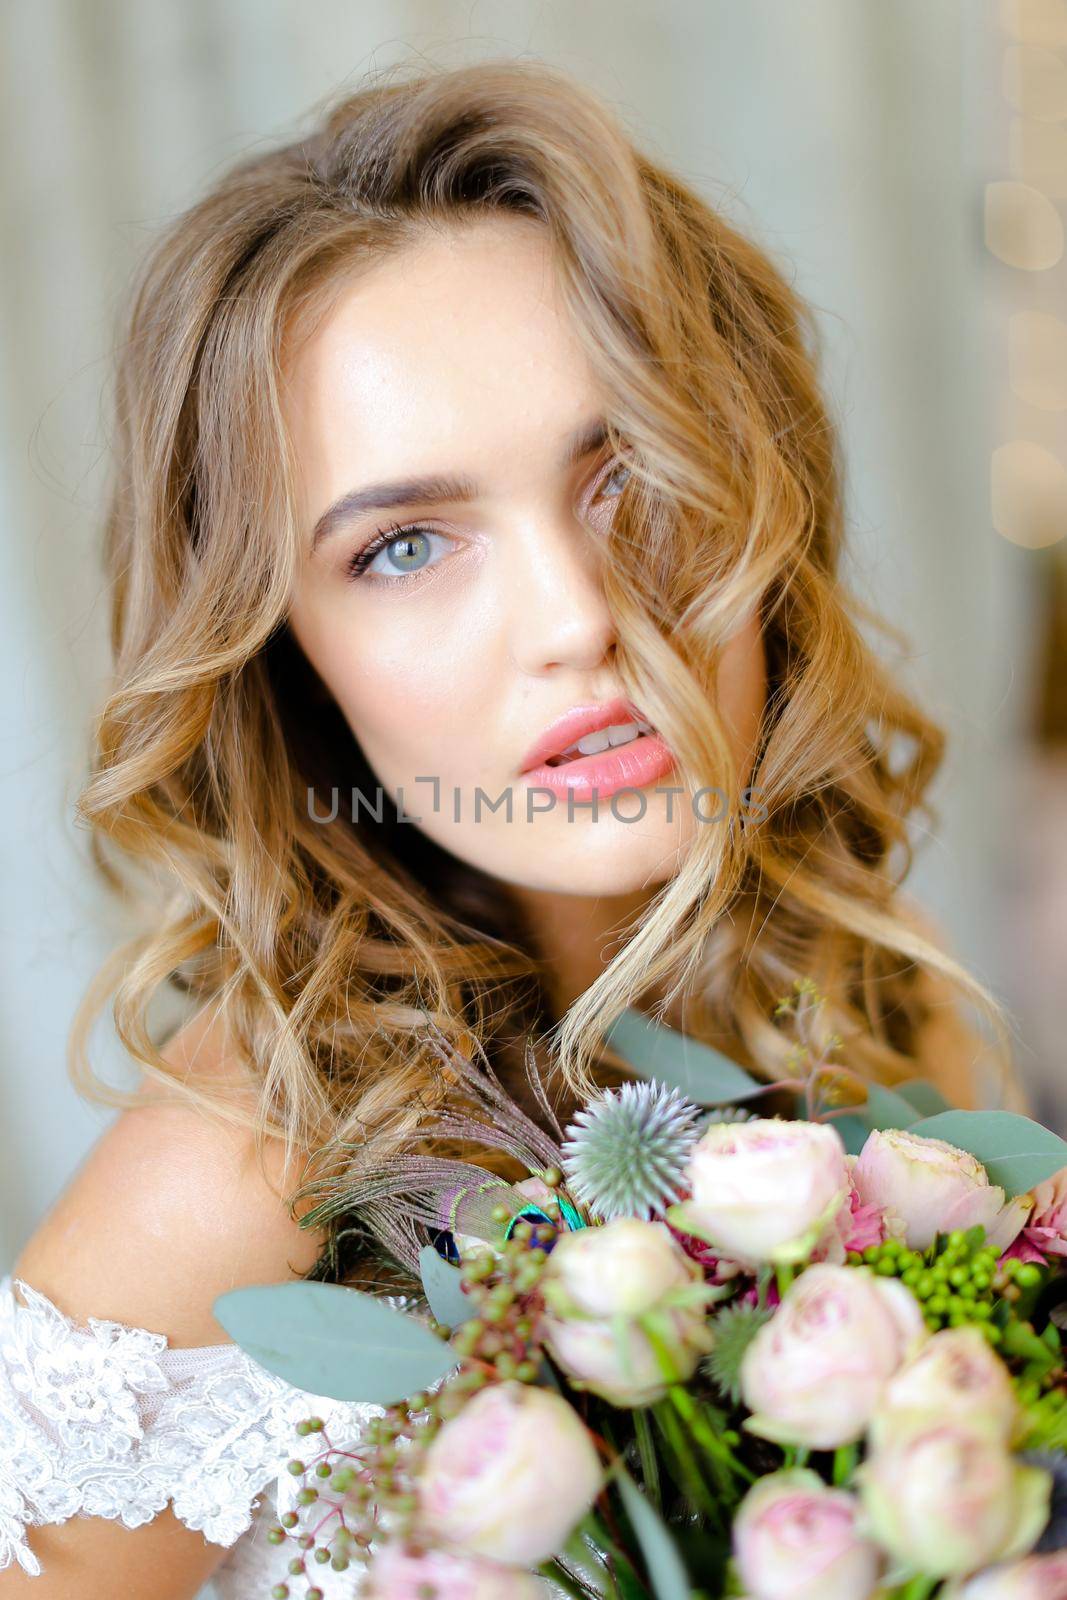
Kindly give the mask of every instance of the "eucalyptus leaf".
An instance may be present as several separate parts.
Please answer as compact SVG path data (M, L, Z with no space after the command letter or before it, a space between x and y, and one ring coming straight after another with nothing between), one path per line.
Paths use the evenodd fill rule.
M952 1109L951 1104L934 1084L922 1079L913 1079L897 1085L895 1093L907 1100L920 1117L929 1117Z
M865 1104L857 1108L857 1113L871 1129L901 1129L909 1127L918 1120L921 1114L909 1100L901 1093L876 1084L871 1084L868 1089L868 1098Z
M256 1362L293 1385L314 1394L341 1400L385 1404L396 1402L444 1377L458 1363L454 1351L420 1322L390 1307L383 1299L334 1284L305 1280L288 1283L247 1287L230 1291L217 1298L212 1308L219 1323Z
M457 1267L444 1259L433 1245L425 1245L419 1253L419 1268L424 1291L432 1312L437 1321L451 1328L457 1327L472 1315L473 1306L463 1291L461 1272Z
M642 1554L655 1600L690 1600L692 1585L672 1535L661 1517L625 1469L620 1467L616 1475L620 1496Z
M949 1111L929 1117L912 1124L908 1133L942 1140L970 1153L983 1163L992 1183L1003 1188L1010 1197L1022 1194L1067 1166L1067 1141L1029 1118L1007 1111Z
M605 1035L605 1041L640 1075L678 1089L697 1104L720 1105L752 1098L766 1089L726 1055L647 1016L633 1007L622 1011Z
M870 1125L861 1116L854 1113L849 1113L833 1119L828 1125L834 1128L841 1138L848 1155L859 1155L871 1131Z

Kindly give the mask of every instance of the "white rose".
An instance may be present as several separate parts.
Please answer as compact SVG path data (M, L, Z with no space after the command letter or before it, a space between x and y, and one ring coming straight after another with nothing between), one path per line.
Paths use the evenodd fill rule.
M445 1551L410 1552L394 1545L387 1545L372 1561L364 1587L360 1589L361 1600L423 1600L430 1594L437 1600L551 1600L553 1590L546 1582L521 1569Z
M853 1168L852 1179L863 1203L882 1207L890 1224L896 1223L910 1248L921 1251L933 1243L935 1235L982 1225L989 1244L1000 1252L1007 1248L1025 1224L1033 1202L1028 1196L1008 1201L1002 1188L991 1185L984 1167L974 1156L943 1141L896 1129L871 1132Z
M742 1398L753 1414L746 1424L749 1430L776 1441L829 1450L861 1438L891 1376L928 1335L920 1305L909 1289L896 1280L876 1277L866 1269L819 1264L807 1268L791 1285L776 1312L751 1341L740 1364Z
M898 1427L868 1457L856 1474L872 1534L894 1559L909 1569L929 1577L965 1576L988 1564L1027 1553L1039 1537L1049 1516L1051 1477L1046 1471L1019 1463L988 1420L958 1416L915 1421L910 1428Z
M686 1179L691 1197L666 1212L672 1225L709 1243L725 1257L745 1265L804 1261L832 1228L838 1209L848 1201L850 1182L844 1147L837 1132L829 1125L777 1119L755 1119L749 1122L711 1124L690 1153Z
M510 1381L492 1384L475 1394L466 1406L444 1424L428 1446L417 1477L417 1530L441 1544L506 1564L533 1567L556 1552L588 1510L600 1489L603 1472L591 1437L573 1408L557 1393ZM551 1493L546 1493L546 1463L550 1471Z
M1018 1416L1018 1402L1008 1369L976 1325L940 1330L888 1381L870 1427L873 1441L886 1437L893 1428L914 1418L982 1417L1006 1443L1011 1438Z
M859 1502L849 1493L828 1488L815 1472L797 1469L771 1474L755 1483L738 1510L733 1531L734 1550L739 1574L753 1600L866 1600L874 1593L881 1564L878 1548L859 1532Z
M708 1295L699 1266L686 1255L663 1223L620 1217L605 1224L576 1231L557 1240L541 1280L547 1311L544 1326L546 1348L576 1387L588 1389L618 1406L645 1405L663 1396L670 1381L686 1381L713 1343L705 1311Z

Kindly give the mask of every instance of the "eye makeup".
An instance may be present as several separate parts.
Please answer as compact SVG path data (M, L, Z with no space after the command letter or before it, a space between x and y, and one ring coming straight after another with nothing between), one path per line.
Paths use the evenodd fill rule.
M375 584L410 584L421 579L422 575L441 563L437 562L410 571L393 574L373 573L365 577L372 562L379 553L402 540L450 539L452 537L420 523L393 523L377 531L367 544L353 554L345 564L346 581L356 582L362 580ZM625 487L631 470L623 457L617 455L600 476L592 500L617 498ZM612 482L620 471L626 475L621 486L608 493L604 493L604 485Z

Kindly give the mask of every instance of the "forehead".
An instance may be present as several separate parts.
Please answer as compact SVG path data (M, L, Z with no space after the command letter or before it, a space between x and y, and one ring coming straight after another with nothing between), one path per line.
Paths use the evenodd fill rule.
M305 486L327 495L359 465L375 475L461 467L473 452L504 465L534 445L549 453L573 422L589 414L599 398L594 375L561 299L546 231L534 219L502 217L426 234L343 282L314 331L287 356L283 402Z

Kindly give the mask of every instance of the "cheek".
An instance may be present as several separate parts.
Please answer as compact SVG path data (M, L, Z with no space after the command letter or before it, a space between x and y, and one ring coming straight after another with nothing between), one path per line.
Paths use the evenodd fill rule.
M402 610L380 626L373 617L356 618L352 608L326 626L322 617L294 614L292 623L299 642L333 696L370 763L387 784L410 782L415 774L443 775L461 759L470 761L469 743L485 725L485 670L473 670L479 656L469 634L443 627L424 611L418 619Z

